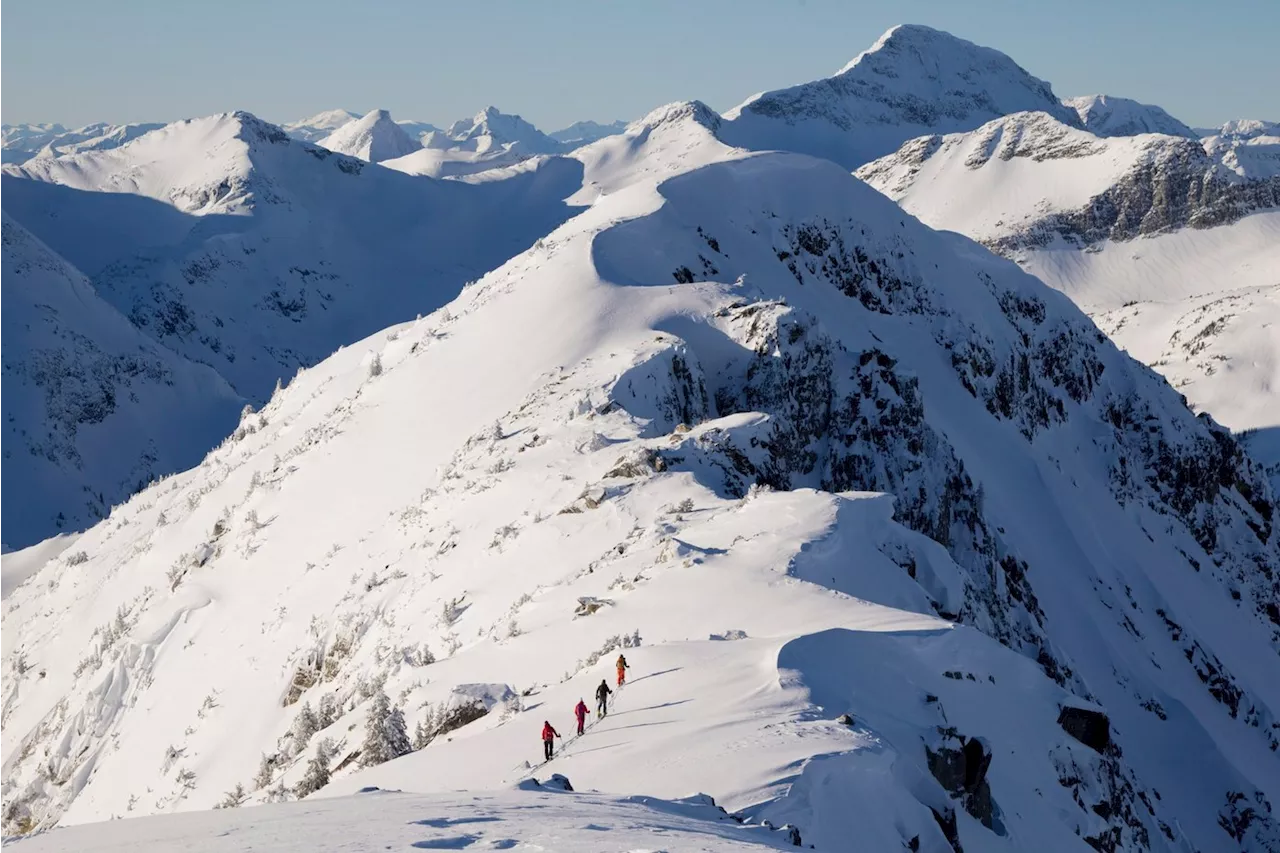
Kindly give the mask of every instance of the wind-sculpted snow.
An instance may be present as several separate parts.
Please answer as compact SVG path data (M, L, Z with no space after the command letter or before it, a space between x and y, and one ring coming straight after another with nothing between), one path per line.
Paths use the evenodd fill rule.
M839 850L851 834L920 851L1270 849L1278 842L1271 806L1280 795L1277 550L1272 493L1261 470L1207 417L1196 418L1158 377L1120 353L1067 299L966 239L930 230L833 163L787 154L743 154L718 144L692 107L579 151L595 203L428 317L386 330L303 371L199 466L138 494L5 599L4 791L7 829L291 798L325 775L320 799L372 785L422 791L495 789L560 772L578 789L674 798L701 789L748 823L791 826L802 846ZM591 694L621 649L633 668L609 716L571 737L568 710ZM531 768L544 718L566 735L550 765ZM362 770L367 750L397 755L404 740L415 752ZM644 150L660 136L668 159L648 165Z
M724 141L744 148L790 150L830 159L851 170L896 151L904 142L924 134L968 131L1000 116L1023 111L1041 110L1070 125L1080 125L1075 111L1059 102L1048 83L1031 76L1006 55L927 27L912 25L894 27L832 77L755 96L726 114Z

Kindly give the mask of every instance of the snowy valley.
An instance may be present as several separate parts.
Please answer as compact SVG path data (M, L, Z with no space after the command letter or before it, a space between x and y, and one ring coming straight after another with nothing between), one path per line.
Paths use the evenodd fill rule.
M758 96L723 116L698 101L669 104L622 128L586 123L550 136L493 108L444 130L412 131L385 112L321 114L284 130L241 112L176 123L117 148L7 164L4 171L5 445L5 527L33 532L3 559L3 830L19 851L388 849L1038 851L1280 850L1280 544L1264 436L1236 437L1214 417L1254 407L1231 428L1278 423L1258 362L1275 355L1277 180L1266 126L1225 128L1211 139L1123 131L1164 114L1131 102L1065 103L1005 55L924 27L895 27L833 78ZM606 714L575 734L570 710L613 676L620 653L631 665ZM51 520L80 487L101 493L64 527ZM545 764L537 736L546 719L563 735ZM1173 187L1196 186L1191 203L1161 206ZM1220 382L1247 361L1254 386ZM1128 258L1159 254L1157 275Z

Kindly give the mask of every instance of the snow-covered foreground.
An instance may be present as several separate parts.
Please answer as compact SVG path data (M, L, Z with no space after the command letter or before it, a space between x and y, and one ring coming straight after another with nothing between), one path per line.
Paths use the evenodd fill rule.
M856 836L873 849L959 850L1266 849L1278 840L1269 804L1280 798L1277 550L1272 497L1261 472L1223 431L1188 411L1162 380L1118 352L1066 298L963 238L931 231L833 163L793 154L747 154L717 141L718 116L685 103L578 152L588 208L431 315L376 334L301 372L196 468L149 487L82 536L71 551L34 573L5 599L4 784L7 831L295 797L324 771L319 799L373 785L414 791L505 790L530 773L562 772L580 789L675 798L703 791L746 818L796 825L807 843L841 851ZM614 712L545 768L532 770L543 720L570 734L570 708L609 675L620 650L633 665ZM371 757L406 746L390 707L401 711L419 750L361 770Z
M267 806L245 811L216 811L87 825L54 830L13 844L21 853L62 853L71 849L88 853L229 853L249 850L270 853L444 850L542 850L560 853L656 853L660 851L699 851L703 853L741 853L794 848L785 833L760 826L742 826L705 800L670 802L637 795L623 798L529 787L507 792L426 796L387 791L370 791L349 797Z

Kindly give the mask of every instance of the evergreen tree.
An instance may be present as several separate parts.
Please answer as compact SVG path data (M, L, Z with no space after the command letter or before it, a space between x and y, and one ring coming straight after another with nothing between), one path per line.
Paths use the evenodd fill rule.
M373 698L372 704L366 723L366 732L362 750L362 763L366 766L376 765L413 751L407 732L403 714L399 708L393 708L385 692L380 688Z
M324 745L320 744L317 748L315 756L309 760L304 777L294 788L294 794L301 799L328 784L330 780L330 774L328 766L328 757L325 753Z
M319 719L310 706L309 702L305 702L293 724L292 731L295 754L302 752L319 729Z

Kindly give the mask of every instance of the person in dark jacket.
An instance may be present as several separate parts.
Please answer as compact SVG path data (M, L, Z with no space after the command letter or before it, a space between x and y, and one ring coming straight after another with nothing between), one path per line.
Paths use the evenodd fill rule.
M606 679L602 679L601 683L596 691L597 707L597 711L598 717L603 717L607 712L607 703L608 697L613 691L608 687Z
M555 737L560 737L559 733L554 729L548 721L544 721L544 726L542 732L542 738L544 746L544 759L549 762L553 755L553 742Z
M585 701L581 699L574 709L574 713L577 721L577 733L580 737L584 732L585 720L589 712L588 706L586 706Z

